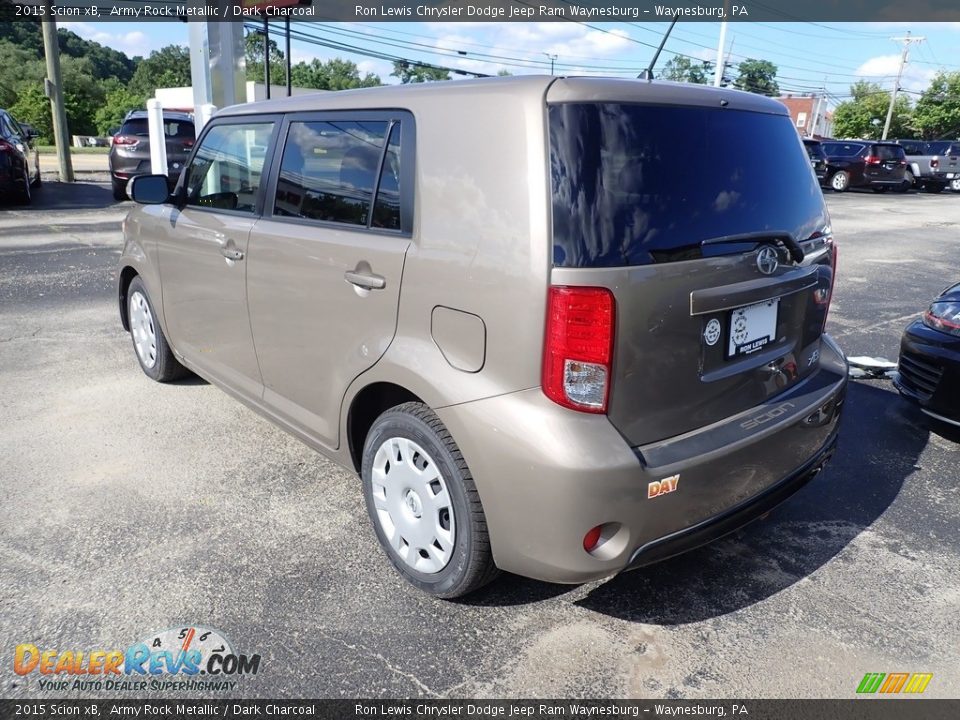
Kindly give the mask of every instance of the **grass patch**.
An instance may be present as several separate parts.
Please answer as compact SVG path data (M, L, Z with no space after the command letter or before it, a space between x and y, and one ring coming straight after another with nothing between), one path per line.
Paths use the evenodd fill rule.
M85 147L81 148L71 147L70 151L72 155L108 155L110 148L108 147ZM40 154L56 154L56 147L51 145L38 145L37 149Z

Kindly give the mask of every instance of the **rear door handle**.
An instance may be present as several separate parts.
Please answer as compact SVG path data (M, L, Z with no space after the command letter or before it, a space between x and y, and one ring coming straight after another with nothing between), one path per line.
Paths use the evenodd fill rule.
M346 281L356 286L367 289L384 289L386 286L386 279L382 276L376 274L353 271L348 271L343 275Z
M243 251L235 248L224 246L220 248L220 253L226 258L230 260L238 261L243 259L244 255Z

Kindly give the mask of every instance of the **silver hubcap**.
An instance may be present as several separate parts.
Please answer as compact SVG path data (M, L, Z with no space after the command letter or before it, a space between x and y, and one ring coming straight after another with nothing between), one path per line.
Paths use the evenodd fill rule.
M833 178L832 184L835 189L841 190L845 188L847 183L847 180L845 175L841 173L837 173Z
M960 179L954 179L951 184L951 189L955 191L960 191Z
M150 308L144 295L139 292L134 292L131 296L129 304L129 319L132 337L138 356L145 367L152 368L156 363L157 355L156 332L154 322Z
M438 573L449 563L453 553L455 537L455 522L452 502L445 481L433 459L414 441L399 437L389 439L382 443L375 455L372 470L372 491L377 520L391 548L411 568L425 574Z

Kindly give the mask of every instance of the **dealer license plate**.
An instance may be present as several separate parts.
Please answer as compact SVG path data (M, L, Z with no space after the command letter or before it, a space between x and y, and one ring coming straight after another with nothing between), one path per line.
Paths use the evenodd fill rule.
M764 302L732 310L729 319L729 333L728 356L733 357L745 355L758 351L775 339L777 327L779 297Z

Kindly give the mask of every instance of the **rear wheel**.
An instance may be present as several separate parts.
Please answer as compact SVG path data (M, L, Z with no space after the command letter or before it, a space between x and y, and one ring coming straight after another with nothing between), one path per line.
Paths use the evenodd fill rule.
M902 184L895 190L900 193L905 193L913 186L915 179L913 175L910 171L906 171L904 175L904 180Z
M960 178L957 178L951 181L950 186L951 190L955 192L960 192Z
M941 193L945 188L947 184L934 182L929 182L924 184L923 191L929 193L934 194Z
M32 200L31 183L28 169L24 168L23 180L15 195L16 200L18 204L25 205L31 204Z
M492 557L484 512L470 472L455 442L441 421L431 409L421 403L409 402L388 410L376 420L364 444L361 473L367 509L379 541L395 568L411 584L435 597L454 598L473 592L492 580L498 573Z
M174 356L159 324L143 283L139 276L131 281L127 294L128 322L135 352L141 367L146 375L158 382L165 382L182 377L189 372Z
M847 190L849 186L849 174L845 171L839 171L833 175L830 180L830 185L833 190L837 192L843 192Z
M884 186L880 186L878 187L874 187L872 188L873 192L878 193L886 193L888 190L888 188Z

